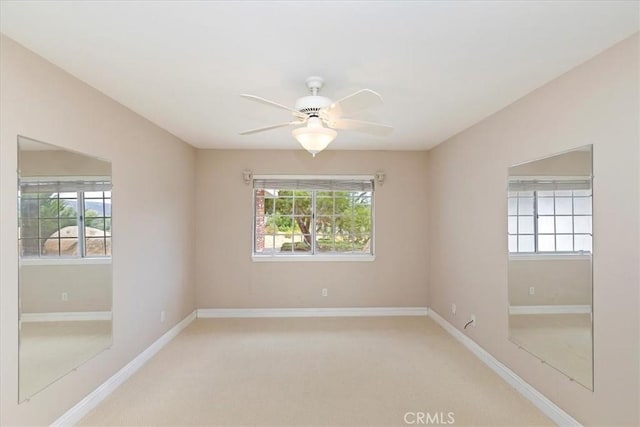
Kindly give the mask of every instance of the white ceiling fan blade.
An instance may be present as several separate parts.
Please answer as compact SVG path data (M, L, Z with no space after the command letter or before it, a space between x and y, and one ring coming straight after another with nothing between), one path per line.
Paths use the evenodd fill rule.
M300 112L284 105L274 102L258 96L247 94L241 94L240 96L257 102L272 106L289 111L295 116L299 118L305 118L306 114Z
M343 130L349 130L367 133L375 135L384 136L393 131L393 127L387 125L376 123L352 119L336 119L329 122L328 126L334 129Z
M381 104L383 101L381 96L375 91L368 89L363 89L340 99L327 108L327 112L332 115L350 114L356 112Z
M241 135L247 135L251 134L270 130L288 126L293 125L299 125L304 124L304 121L291 121L293 122L289 122L277 124L259 128L244 131L239 133Z

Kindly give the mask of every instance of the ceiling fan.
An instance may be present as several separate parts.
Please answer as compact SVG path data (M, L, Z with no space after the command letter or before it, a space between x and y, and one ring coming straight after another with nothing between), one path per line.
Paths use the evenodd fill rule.
M382 97L377 93L369 89L363 89L335 101L318 94L319 90L323 87L324 80L316 75L306 79L306 85L311 94L298 99L293 108L254 95L242 94L244 98L285 110L293 115L295 120L240 132L241 136L289 126L299 126L291 132L295 139L308 151L314 156L328 146L337 136L336 130L349 130L384 136L394 130L391 126L343 117L343 114L351 114L382 103Z

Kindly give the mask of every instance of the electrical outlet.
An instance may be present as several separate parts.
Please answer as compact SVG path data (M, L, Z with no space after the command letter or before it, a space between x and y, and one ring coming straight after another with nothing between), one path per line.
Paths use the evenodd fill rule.
M328 295L328 290L327 288L323 288L322 291L322 295L323 297L327 297Z
M163 323L164 323L164 322L166 318L166 311L164 310L163 309L160 313L160 322Z
M63 292L62 294L61 292L61 300L64 301L68 301L68 294L67 292Z
M454 302L451 306L451 311L453 315L455 315L457 310L456 304Z
M531 286L530 288L529 286L529 295L534 295L535 293L535 287Z

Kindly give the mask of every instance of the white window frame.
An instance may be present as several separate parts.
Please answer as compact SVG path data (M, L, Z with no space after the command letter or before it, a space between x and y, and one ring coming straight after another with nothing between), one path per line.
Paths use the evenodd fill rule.
M375 260L375 182L375 175L253 175L252 180L265 180L269 179L294 180L371 180L373 184L373 188L371 192L371 252L360 254L338 254L334 253L330 254L318 253L313 254L275 253L264 254L255 252L256 246L256 214L255 189L251 184L252 211L251 256L253 262L371 262ZM312 227L314 237L315 239L315 227ZM315 205L312 212L315 218Z

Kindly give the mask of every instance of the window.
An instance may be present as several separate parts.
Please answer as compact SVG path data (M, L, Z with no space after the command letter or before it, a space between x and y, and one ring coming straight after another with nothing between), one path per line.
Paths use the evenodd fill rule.
M111 181L77 181L77 177L66 179L58 177L51 179L21 177L19 197L19 240L21 257L57 257L61 258L76 257L107 257L111 255Z
M254 255L263 256L300 255L361 255L373 255L373 178L366 177L315 178L311 177L281 179L274 177L266 177L253 179L254 195Z
M592 252L592 195L590 179L552 180L522 178L510 180L508 198L508 244L510 253L573 253Z

